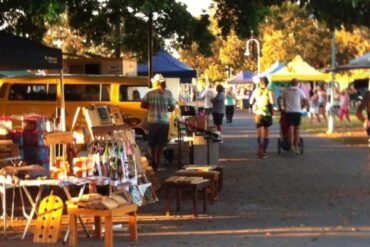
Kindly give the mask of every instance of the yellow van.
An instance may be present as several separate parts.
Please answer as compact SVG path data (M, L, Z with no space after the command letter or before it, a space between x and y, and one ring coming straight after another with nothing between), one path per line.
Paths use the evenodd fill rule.
M138 134L145 135L147 132L146 118L147 114L146 110L140 108L140 100L148 90L146 77L135 77L92 75L64 75L64 84L66 112L66 119L67 129L70 129L76 109L81 106L87 106L92 104L99 105L115 105L119 107L123 115L139 118L142 122L134 128ZM58 99L60 95L60 79L59 75L45 75L47 76L31 75L33 76L9 77L0 78L0 115L22 115L35 113L53 118L58 106Z

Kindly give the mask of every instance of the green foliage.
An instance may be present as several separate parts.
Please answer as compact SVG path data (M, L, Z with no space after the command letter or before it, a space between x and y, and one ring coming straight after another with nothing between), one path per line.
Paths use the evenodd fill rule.
M331 29L335 28L339 28L342 26L346 27L347 29L351 29L355 26L363 26L370 27L370 0L327 0L323 1L319 0L301 0L300 2L302 6L306 6L310 12L320 21L325 22Z
M304 60L316 68L320 68L330 64L331 50L331 32L326 26L319 23L315 19L311 18L309 12L304 8L300 8L295 4L285 3L279 7L275 6L271 8L271 14L266 18L265 22L260 25L260 29L263 30L261 37L262 49L262 67L266 68L272 64L277 60L281 62L289 62L297 55L302 56Z
M214 39L207 29L208 23L208 16L203 16L199 19L194 18L186 9L184 5L173 0L108 0L104 1L94 0L87 0L83 1L86 6L82 5L80 0L69 0L71 24L74 28L78 29L87 36L89 40L99 43L102 42L108 47L115 48L117 57L118 51L133 52L137 54L139 59L146 59L147 55L147 45L148 19L151 14L153 16L154 44L154 50L157 50L164 45L164 39L173 38L182 48L188 48L194 40L200 46L200 51L206 54L210 53L210 44Z
M2 0L0 6L0 26L4 26L5 31L26 37L26 36L35 41L40 41L47 30L47 25L57 23L60 15L65 9L64 1L56 0L35 0L31 1L15 0Z
M183 48L189 48L194 40L199 46L200 53L211 55L210 45L214 39L207 28L209 23L207 15L203 15L199 18L194 18L186 9L185 5L172 0L54 0L3 0L0 9L0 25L7 25L7 31L25 36L30 35L35 41L40 41L49 27L61 20L61 14L67 11L69 24L72 29L77 30L86 38L86 45L100 45L114 51L115 56L120 56L121 51L131 52L137 54L139 58L146 58L148 23L149 16L153 15L154 46L156 50L163 46L164 40L170 38L174 40Z
M216 14L216 18L222 30L222 34L225 36L230 33L231 30L235 30L239 37L247 38L253 29L258 34L258 25L262 22L269 12L269 7L275 5L280 5L287 2L295 3L299 2L300 6L307 9L309 15L326 24L331 29L345 27L349 29L355 26L363 26L370 27L370 0L302 0L298 1L294 0L250 0L246 1L242 0L214 0L217 6L215 10Z
M259 26L260 34L254 38L260 41L261 47L261 71L265 70L277 60L284 63L290 62L297 55L301 55L304 60L316 68L331 67L331 50L332 32L328 26L316 20L305 7L299 7L298 5L287 2L279 6L275 6L271 7L269 14ZM199 55L198 47L194 45L189 50L180 50L181 59L198 71L203 79L206 73L211 81L223 81L227 79L227 71L230 67L234 75L241 70L257 71L257 61L256 56L248 57L244 56L246 40L238 38L237 34L233 29L225 38L221 34L222 32L215 19L211 24L209 28L216 37L216 41L212 45L214 56L207 58ZM370 50L370 31L366 28L353 28L352 31L341 28L336 32L337 42L337 60L338 64L347 64L350 59L361 55ZM252 50L251 53L257 55L256 49L251 45Z

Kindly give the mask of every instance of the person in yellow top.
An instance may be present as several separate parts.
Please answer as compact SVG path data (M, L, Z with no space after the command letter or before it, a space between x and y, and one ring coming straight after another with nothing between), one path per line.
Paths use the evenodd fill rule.
M258 153L258 157L262 159L266 157L266 153L269 141L269 128L272 124L272 120L274 99L273 93L268 87L269 82L267 78L264 77L260 79L260 86L254 90L251 96L250 101L250 105L255 104L255 120L257 132Z

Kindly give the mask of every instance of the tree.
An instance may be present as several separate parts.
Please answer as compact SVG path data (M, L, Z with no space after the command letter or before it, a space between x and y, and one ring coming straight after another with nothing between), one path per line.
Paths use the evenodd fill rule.
M191 49L179 49L181 60L197 70L200 78L203 79L207 76L211 82L223 82L231 75L230 72L237 73L241 70L246 70L255 71L257 66L253 58L247 57L244 56L245 48L245 41L239 39L234 31L227 37L223 37L215 19L211 18L211 22L209 28L211 32L216 38L212 45L212 50L213 56L209 57L201 55L196 44L192 45Z
M244 38L248 38L252 30L258 31L258 24L262 22L269 12L269 7L275 5L280 5L286 2L300 3L300 7L306 8L309 14L316 19L327 24L330 29L339 28L343 25L348 28L351 28L355 26L363 26L370 27L370 0L302 0L298 1L294 0L250 0L246 1L242 0L214 0L216 5L215 10L215 15L224 36L235 30L239 37Z
M261 58L262 68L265 69L276 61L285 62L289 62L297 55L302 56L304 60L316 68L320 68L330 64L331 50L331 33L327 26L310 17L310 15L306 8L299 8L298 5L287 2L278 7L274 5L271 9L270 14L260 26L261 33L262 59Z
M44 35L47 30L47 26L57 23L60 19L60 14L65 11L65 6L62 1L54 0L35 0L31 1L15 0L2 0L0 6L0 26L3 26L5 31L15 34L19 36L28 37L32 40L37 41L41 41Z
M147 37L149 16L153 16L153 23L155 35L154 42L156 48L162 47L164 39L173 38L184 48L190 47L193 40L199 45L199 50L205 54L210 54L210 44L214 39L207 29L209 23L207 15L203 15L199 18L194 18L186 9L185 5L172 0L68 0L64 1L56 0L31 0L27 1L15 0L3 0L1 5L0 18L0 25L7 25L6 29L11 32L23 36L30 36L33 40L40 41L47 30L46 27L57 23L61 20L61 15L66 10L70 26L85 36L87 45L101 45L114 51L115 56L119 56L121 51L137 53L141 58L146 56Z
M43 41L46 45L51 46L55 46L59 48L66 54L85 56L88 55L96 56L98 55L106 57L110 57L112 55L112 51L101 45L89 44L86 43L86 37L77 30L70 27L67 15L63 13L61 21L58 25L47 26L48 31L44 36Z

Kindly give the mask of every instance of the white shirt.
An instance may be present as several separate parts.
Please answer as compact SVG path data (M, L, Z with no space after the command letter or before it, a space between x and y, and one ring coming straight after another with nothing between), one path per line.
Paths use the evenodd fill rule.
M282 96L284 101L285 107L285 111L288 112L295 112L300 113L302 109L302 100L306 99L305 93L301 89L296 86L295 87L291 87L287 88L282 92Z
M217 94L215 90L211 88L206 88L202 94L201 93L201 98L204 98L204 108L212 108L212 103L211 101L216 95Z

